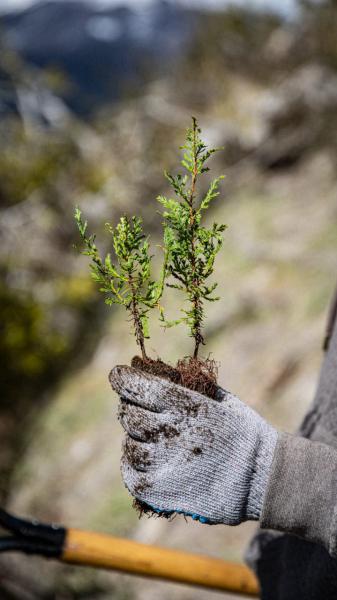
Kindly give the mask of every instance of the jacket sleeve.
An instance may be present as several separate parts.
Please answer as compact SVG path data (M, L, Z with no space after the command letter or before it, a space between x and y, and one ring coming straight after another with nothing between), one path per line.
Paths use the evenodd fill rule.
M324 545L332 557L337 557L337 450L325 444L308 440L304 438L283 433L279 437L275 451L261 516L261 527L275 530L296 535L306 540Z

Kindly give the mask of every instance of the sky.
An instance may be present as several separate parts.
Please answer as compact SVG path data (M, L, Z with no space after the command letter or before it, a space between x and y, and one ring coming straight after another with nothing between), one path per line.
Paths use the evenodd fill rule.
M192 0L174 0L179 4L191 7L203 6L207 5L210 8L217 8L225 6L230 3L236 5L253 5L258 8L263 9L267 8L280 11L285 14L290 14L295 10L296 0L282 0L282 3L278 0ZM155 1L156 0L85 0L99 8L103 8L109 6L120 5L122 4L140 8ZM37 2L39 0L0 0L0 12L6 12L12 10L25 8ZM60 2L65 2L68 0L56 0Z

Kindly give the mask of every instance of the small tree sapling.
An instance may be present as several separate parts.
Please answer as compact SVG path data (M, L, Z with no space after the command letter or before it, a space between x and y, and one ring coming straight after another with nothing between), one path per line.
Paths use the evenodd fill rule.
M186 143L181 147L185 151L181 163L187 173L174 175L165 173L178 199L172 199L159 195L158 200L165 209L163 213L165 230L170 243L170 254L168 264L168 271L175 282L166 285L179 290L184 293L189 305L186 309L182 309L183 317L174 321L164 321L168 327L184 322L189 328L190 336L194 338L194 349L193 358L197 360L200 346L205 343L202 329L205 316L204 301L213 301L220 299L213 294L218 283L207 284L209 277L213 274L215 258L222 245L222 233L226 229L226 225L214 223L211 227L207 228L202 223L203 218L212 201L219 195L218 186L223 176L217 177L211 182L207 191L202 198L198 199L197 186L199 177L209 170L207 160L221 148L208 149L200 136L201 132L196 120L193 116L192 121L192 127L187 130Z
M182 147L184 154L181 162L186 174L165 174L176 195L174 199L159 195L157 199L163 207L163 241L164 259L158 281L151 279L151 258L148 238L144 235L141 218L122 216L116 227L108 223L107 228L111 235L114 253L114 261L109 253L102 259L96 244L94 234L87 234L87 222L82 220L80 208L75 209L75 218L84 246L83 253L91 259L90 265L93 278L98 284L107 304L118 304L124 306L132 320L136 341L141 350L142 358L133 358L132 365L168 378L178 383L212 396L216 393L216 366L213 360L199 358L200 346L205 343L203 329L205 314L205 302L218 300L214 293L218 283L207 283L213 273L215 258L222 245L222 235L227 225L215 223L207 228L203 223L203 218L211 203L219 194L218 188L222 175L214 179L203 196L198 189L199 178L208 171L207 161L220 148L208 148L201 138L201 132L196 119L192 117L192 126L187 129L186 142ZM176 368L148 357L145 348L145 341L149 336L148 324L149 310L158 308L162 324L167 328L185 322L194 341L193 356L178 360ZM166 320L161 302L165 285L183 292L188 305L182 309L183 316L173 321Z
M149 250L149 242L143 233L142 220L134 215L131 219L123 215L115 228L109 223L105 224L111 236L115 258L114 263L109 252L103 259L95 243L96 238L95 234L87 235L87 221L83 221L80 208L75 208L75 218L84 246L82 253L91 259L90 267L93 279L98 283L100 291L105 295L105 301L107 305L117 304L125 307L132 320L136 341L141 350L143 361L148 360L145 348L145 339L149 339L149 331L148 314L151 309L156 307L161 310L160 301L163 291L167 267L167 252L165 249L165 256L159 280L154 282L151 278L151 256Z

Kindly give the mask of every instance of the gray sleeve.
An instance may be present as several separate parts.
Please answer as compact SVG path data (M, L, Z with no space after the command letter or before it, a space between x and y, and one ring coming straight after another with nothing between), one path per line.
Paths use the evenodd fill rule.
M307 540L321 544L327 549L332 556L337 557L337 450L322 443L310 441L304 438L282 433L279 437L275 451L261 516L261 527L280 531L296 535Z
M336 294L331 306L325 341L325 347L327 351L322 365L316 394L312 404L299 429L299 435L308 438L328 444L337 448L337 289Z

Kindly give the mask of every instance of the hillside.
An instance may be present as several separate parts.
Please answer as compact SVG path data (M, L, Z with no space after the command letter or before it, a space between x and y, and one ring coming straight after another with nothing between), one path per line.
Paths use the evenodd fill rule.
M237 528L207 527L177 518L172 522L155 519L138 521L118 472L122 434L116 418L117 399L108 387L107 374L115 363L129 362L136 349L128 326L119 313L103 305L89 279L87 263L71 246L78 240L72 218L74 205L79 204L102 240L105 222L127 211L141 213L156 243L160 225L154 198L166 189L162 169L176 165L176 152L192 113L197 116L209 143L226 148L213 163L212 173L225 172L222 199L215 203L211 218L229 224L217 272L221 301L210 307L206 330L206 350L220 362L219 381L281 429L294 432L312 399L322 356L321 347L328 303L336 281L336 153L337 63L334 43L337 18L329 3L319 12L309 8L299 23L283 23L278 17L237 11L205 16L195 31L194 43L180 56L175 68L146 82L140 93L98 111L88 124L68 114L66 123L54 131L12 121L2 121L0 172L1 223L0 232L2 247L0 301L3 314L1 344L5 360L0 375L5 393L1 408L0 427L4 441L0 458L2 494L9 508L16 512L79 527L109 532L148 542L197 551L234 560L242 560L244 548L255 526L247 523ZM11 556L0 558L1 592L6 599L77 600L153 600L159 596L164 600L210 600L217 594L90 570L75 569L36 559ZM171 362L189 352L190 342L183 329L164 332L156 324L149 348ZM179 307L177 299L170 306L173 315Z

